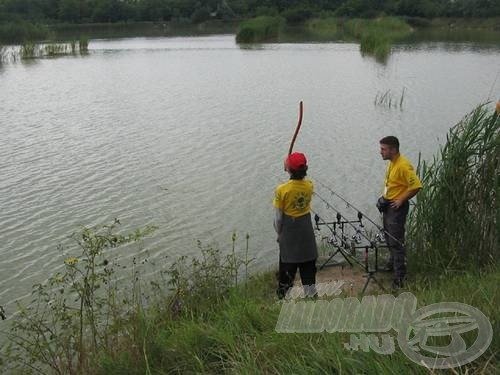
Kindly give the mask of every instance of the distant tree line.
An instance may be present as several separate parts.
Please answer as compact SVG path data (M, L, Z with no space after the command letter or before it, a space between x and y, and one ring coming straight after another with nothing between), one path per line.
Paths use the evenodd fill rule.
M262 15L282 15L291 23L299 23L311 17L326 15L352 17L376 17L381 14L428 18L439 17L487 17L500 16L500 0L0 0L0 22L23 21L50 23L58 22L80 23L134 21L166 21L177 20L197 23L212 19L226 20L247 18Z

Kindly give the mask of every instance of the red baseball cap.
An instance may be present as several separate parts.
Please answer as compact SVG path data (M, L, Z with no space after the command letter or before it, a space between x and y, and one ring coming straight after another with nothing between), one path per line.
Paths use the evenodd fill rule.
M307 167L307 160L304 154L299 152L295 152L293 153L292 153L287 157L285 161L285 165L286 169L293 170L298 170L303 169Z

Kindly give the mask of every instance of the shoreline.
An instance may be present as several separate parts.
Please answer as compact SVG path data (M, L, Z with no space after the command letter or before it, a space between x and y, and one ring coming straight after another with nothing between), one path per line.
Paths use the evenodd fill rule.
M212 35L221 34L237 34L242 22L249 19L236 19L234 20L209 20L196 24L186 21L158 21L94 23L32 23L28 21L0 22L0 44L12 45L21 43L22 41L41 42L67 41L84 36L90 39L151 36L151 37ZM439 31L448 32L453 31L500 32L500 17L482 18L459 18L453 17L428 19L416 17L403 17L398 18L406 22L418 31ZM303 23L295 25L286 25L286 29L292 35L298 36L303 33L307 38L310 22L317 20L327 20L331 18L311 18ZM339 25L356 18L349 18L333 17L332 20ZM19 30L2 31L2 26L19 27ZM26 27L33 28L27 35L20 35Z

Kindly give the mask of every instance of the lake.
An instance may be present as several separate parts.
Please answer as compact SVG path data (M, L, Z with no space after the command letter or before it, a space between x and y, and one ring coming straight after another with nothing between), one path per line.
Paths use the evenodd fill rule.
M119 217L124 230L155 223L160 228L139 247L128 247L115 255L127 259L141 254L166 265L178 255L197 255L197 240L230 251L232 231L237 231L239 250L244 248L244 234L250 233L250 255L256 258L252 271L277 264L277 246L273 229L271 200L275 186L286 179L282 164L296 124L299 100L304 100L304 121L295 149L308 155L310 177L321 179L373 217L378 218L374 203L381 192L385 164L380 158L378 140L387 134L399 136L403 153L416 164L419 154L429 160L446 138L447 130L482 101L500 97L500 43L447 42L418 40L396 45L386 65L360 54L359 45L351 43L285 43L238 47L232 34L197 37L163 37L90 40L88 56L66 56L0 65L0 304L12 310L14 301L29 294L33 283L41 282L61 267L66 256L76 249L68 237L82 225L109 223ZM402 108L375 104L375 100L388 91L393 103L399 104L404 89ZM65 244L65 252L56 248L59 243Z

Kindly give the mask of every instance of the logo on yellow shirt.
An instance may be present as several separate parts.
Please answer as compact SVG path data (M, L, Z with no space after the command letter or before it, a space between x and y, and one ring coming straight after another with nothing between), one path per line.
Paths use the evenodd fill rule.
M295 210L304 210L308 205L309 201L306 193L304 192L300 192L295 195L293 202L293 206Z

